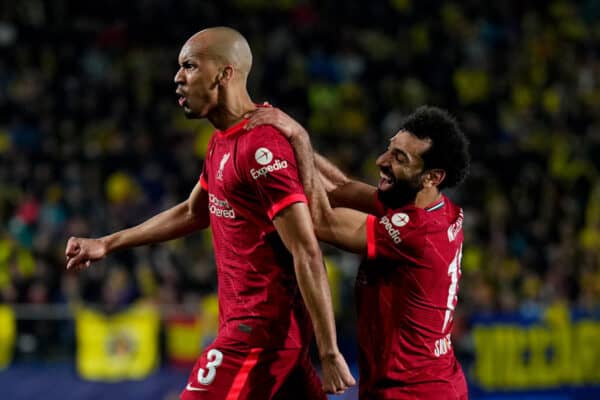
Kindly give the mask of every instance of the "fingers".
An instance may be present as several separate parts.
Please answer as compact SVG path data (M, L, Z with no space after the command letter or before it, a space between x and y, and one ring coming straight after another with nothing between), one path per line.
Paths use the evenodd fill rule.
M356 385L356 381L354 377L350 374L348 374L348 375L345 379L345 381L346 385L350 386L354 386Z
M336 384L323 385L323 391L328 394L343 394L349 387L345 385L343 385L340 381Z
M81 247L79 242L76 237L71 237L68 241L65 251L66 261L67 259L67 264L66 269L71 269L76 265L74 259L79 255L81 251Z
M244 118L254 118L258 115L264 114L267 113L273 113L273 111L277 109L276 108L270 107L261 107L244 114Z
M248 114L249 122L245 125L245 129L250 130L258 126L272 123L276 116L276 108L260 108Z
M76 255L80 250L80 245L76 237L71 237L68 242L66 247L65 254L66 257L72 257Z
M76 255L67 258L67 264L66 269L68 270L72 268L75 268L80 269L79 265L81 264L88 263L91 261L87 259L87 253L83 252L84 251L79 251Z
M333 394L343 394L349 387L356 385L356 382L349 369L347 364L341 354L330 364L328 362L323 365L324 369L323 390L328 393Z

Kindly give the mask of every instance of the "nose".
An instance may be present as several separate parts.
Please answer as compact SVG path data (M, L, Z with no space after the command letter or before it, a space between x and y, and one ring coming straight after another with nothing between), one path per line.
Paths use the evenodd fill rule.
M386 151L380 155L376 160L376 164L378 167L382 167L390 165L389 164L389 162L388 151Z
M177 72L174 77L174 80L175 84L182 84L183 82L183 68L179 68Z

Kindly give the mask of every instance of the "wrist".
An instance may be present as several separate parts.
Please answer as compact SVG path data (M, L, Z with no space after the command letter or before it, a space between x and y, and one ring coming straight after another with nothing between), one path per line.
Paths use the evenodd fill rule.
M104 248L104 253L107 254L115 250L115 246L116 238L112 235L102 237L97 239L102 243L102 244Z
M317 335L316 339L317 343L317 348L319 357L321 360L334 358L340 353L339 349L337 345L337 341L333 338L327 339L319 338Z
M324 352L319 352L319 357L321 361L327 361L336 359L340 354L340 351L336 348L334 349L330 349Z
M306 142L306 141L310 142L310 139L308 133L305 129L297 129L292 131L289 137L290 142L291 141Z

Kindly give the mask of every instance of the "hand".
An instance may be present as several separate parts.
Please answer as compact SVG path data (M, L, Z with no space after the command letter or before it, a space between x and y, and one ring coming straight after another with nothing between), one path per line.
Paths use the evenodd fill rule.
M271 125L278 129L283 136L290 141L300 135L308 135L308 134L302 125L301 125L291 117L279 109L274 107L260 107L246 115L249 121L245 126L245 129L249 130L261 125Z
M356 384L355 380L351 374L348 366L344 358L341 353L337 352L321 357L321 364L323 376L323 389L326 393L335 394L340 394L344 393L346 389Z
M91 239L71 237L67 244L65 252L67 262L66 269L71 269L73 268L77 270L89 267L91 262L103 259L107 253L106 245L101 239Z

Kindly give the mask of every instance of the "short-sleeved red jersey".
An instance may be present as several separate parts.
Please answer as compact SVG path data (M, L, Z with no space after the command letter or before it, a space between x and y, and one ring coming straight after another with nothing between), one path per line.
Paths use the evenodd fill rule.
M463 373L453 353L450 334L453 326L453 314L457 300L458 284L461 272L460 265L463 240L462 228L463 212L443 195L441 200L426 208L419 208L409 205L396 209L387 209L380 205L381 215L368 215L367 220L367 256L360 267L355 286L358 312L360 384L361 398L394 398L394 390L414 384L464 381Z
M308 345L312 337L312 326L296 281L292 257L283 244L274 227L272 220L278 212L294 203L307 201L298 176L293 150L287 140L272 126L260 126L248 131L244 130L245 120L223 132L217 130L210 140L200 182L203 188L208 191L210 219L217 267L219 308L219 341L242 342L255 347L272 348L299 348Z

